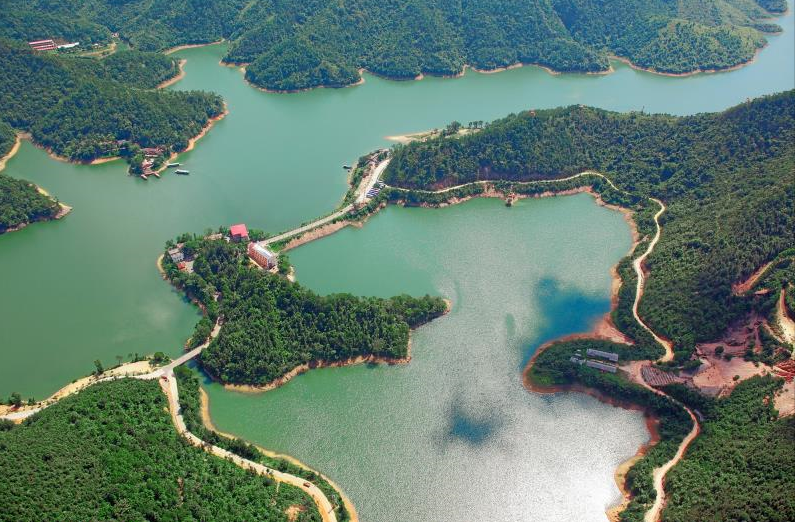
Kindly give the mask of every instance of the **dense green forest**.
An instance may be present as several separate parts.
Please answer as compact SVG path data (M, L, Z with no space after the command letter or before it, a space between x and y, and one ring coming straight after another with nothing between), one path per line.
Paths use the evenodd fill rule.
M0 234L9 229L35 221L52 217L60 210L57 202L41 194L34 185L26 181L13 178L0 173ZM5 122L0 121L0 159L9 153L15 142L15 131Z
M619 55L642 67L674 73L727 68L748 61L765 42L762 32L779 29L764 19L785 9L783 0L681 0L624 0L608 2L601 0L478 0L466 2L443 0L348 0L341 2L318 0L250 2L246 0L129 0L121 3L115 0L32 0L23 7L5 8L0 16L0 35L21 39L60 37L92 42L108 40L111 30L140 50L157 50L181 44L211 42L225 37L232 43L225 61L248 64L247 79L268 89L291 90L323 85L340 86L358 82L360 67L392 78L413 78L421 74L452 75L462 72L465 63L481 69L493 69L519 63L533 63L564 71L592 72L609 70L609 55Z
M180 272L165 255L165 268L172 282L203 305L208 315L197 325L194 342L205 340L212 324L219 315L223 318L223 325L219 334L201 354L201 365L220 382L261 385L269 383L300 365L318 361L329 363L367 355L396 359L408 356L409 329L419 326L444 313L447 306L441 298L426 296L422 298L400 296L389 299L356 297L348 294L318 295L282 277L248 266L244 244L190 238L182 249L194 259L193 273ZM217 302L214 298L217 292L220 297Z
M696 395L683 388L666 390L698 410L703 415L702 432L689 449L685 460L672 469L666 478L667 503L661 519L665 522L689 522L695 520L710 522L737 520L780 522L795 520L795 497L787 492L795 491L795 417L779 418L770 399L783 381L769 377L755 377L739 384L728 397L715 400Z
M795 243L795 182L792 175L795 164L795 90L751 101L720 113L681 117L637 113L621 114L580 106L542 111L528 111L493 122L477 133L456 137L438 138L397 147L384 177L389 184L412 189L435 189L483 179L530 180L563 177L592 168L608 175L621 189L642 197L660 198L668 207L662 218L663 236L647 263L650 273L639 312L655 331L673 340L681 358L689 357L695 342L714 339L723 332L729 323L750 308L751 299L732 295L731 286ZM649 233L649 226L641 226L642 232Z
M287 509L294 505L301 508L297 521L321 521L313 500L297 488L255 475L190 445L177 434L168 411L166 398L155 381L126 379L95 385L40 412L15 428L5 423L0 431L0 486L5 496L0 521L37 520L239 520L288 521Z
M10 177L0 173L0 233L16 227L36 221L52 218L58 213L60 207L58 203L50 198L38 192L36 186L26 181Z
M21 131L29 132L36 143L72 160L87 161L104 156L123 155L138 163L143 159L138 151L140 147L162 147L166 152L184 150L190 138L198 134L209 119L223 112L223 102L217 95L193 91L189 92L149 90L164 80L177 74L178 69L173 59L158 54L135 51L121 51L102 60L37 53L21 44L0 40L0 119Z

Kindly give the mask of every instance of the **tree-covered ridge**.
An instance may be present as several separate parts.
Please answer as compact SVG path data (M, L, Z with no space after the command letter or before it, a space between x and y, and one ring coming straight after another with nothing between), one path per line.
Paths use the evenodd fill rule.
M165 255L165 267L170 280L203 305L207 315L197 326L194 339L206 339L212 323L220 316L223 321L220 333L202 353L200 360L203 367L221 382L260 385L271 383L301 365L316 362L330 363L346 361L361 356L374 356L393 360L408 356L409 331L443 314L447 307L441 298L427 296L420 298L398 296L390 299L357 297L347 294L318 295L307 289L280 276L262 271L249 265L244 245L217 240L196 239L188 237L183 248L193 259L193 274L180 271Z
M139 147L162 147L165 151L186 149L189 139L198 134L210 119L223 112L223 102L217 95L194 91L190 92L145 90L176 74L178 70L173 59L156 54L133 51L119 52L104 60L70 58L33 52L25 46L0 39L0 118L19 130L29 132L36 143L72 160L87 161L100 157L120 154L134 157Z
M728 397L714 400L695 395L683 388L667 390L703 414L702 432L688 450L687 457L667 475L665 484L668 500L662 518L663 522L750 520L781 522L795 520L795 497L789 494L795 487L795 417L779 418L772 402L773 395L782 385L782 380L769 377L755 377L739 384Z
M732 294L731 283L741 280L795 242L795 182L792 175L795 164L795 90L751 101L721 113L680 118L662 115L622 114L580 106L544 111L530 111L495 121L480 132L456 138L439 138L397 147L385 175L386 182L400 187L433 189L484 179L525 180L559 178L592 168L605 173L622 189L641 196L651 196L663 200L668 207L662 218L663 235L647 264L650 274L639 311L653 330L672 339L683 356L691 352L694 342L713 339L723 332L730 321L749 308L749 299Z
M18 8L9 16L7 35L16 38L34 38L43 33L56 31L53 20L76 19L76 28L84 27L87 41L97 40L97 25L118 33L135 47L150 51L187 43L204 43L226 38L233 42L225 61L248 64L247 79L260 86L278 90L294 90L322 85L339 86L357 83L361 68L393 78L413 78L421 74L452 75L462 72L465 63L481 69L492 69L520 63L534 63L562 71L587 72L608 71L610 54L622 56L640 66L663 72L675 73L728 68L748 61L765 42L762 32L778 29L764 19L785 9L784 0L623 0L607 2L600 0L478 0L463 2L447 0L302 0L298 1L194 0L131 0L123 2L108 0L66 0L54 4L49 0L33 0L24 9ZM29 31L16 20L24 13Z
M167 401L156 382L125 379L96 385L68 397L33 416L20 426L0 425L0 486L6 496L0 516L3 521L42 520L249 520L291 521L286 512L292 506L298 506L297 521L321 521L313 500L297 488L255 475L186 443L177 433L167 410Z

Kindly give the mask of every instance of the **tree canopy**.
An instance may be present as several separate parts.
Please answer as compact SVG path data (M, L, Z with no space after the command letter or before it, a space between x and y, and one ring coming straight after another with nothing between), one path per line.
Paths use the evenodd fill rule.
M322 85L339 86L358 82L360 67L392 78L412 78L420 74L454 75L461 72L465 64L486 70L522 63L538 64L560 71L589 72L608 71L610 55L619 55L642 67L669 73L728 68L749 61L765 42L763 33L780 29L765 20L772 13L781 13L787 8L784 0L723 0L719 2L650 0L623 0L607 2L600 0L477 0L466 2L443 0L348 0L341 2L318 0L248 2L244 0L166 0L117 2L113 0L68 0L56 3L46 0L33 0L20 7L5 9L0 17L0 35L23 39L60 36L91 41L106 40L111 30L141 50L157 50L182 44L205 43L225 38L233 42L225 61L249 64L246 77L255 84L269 89L292 90Z
M408 356L409 330L445 313L446 306L442 298L426 296L421 298L399 296L388 299L337 294L321 296L280 276L265 272L248 265L244 244L191 238L183 247L194 258L192 274L181 271L165 256L165 267L173 283L182 288L206 308L207 316L197 326L194 343L201 343L209 333L211 323L219 316L223 316L223 325L219 334L202 353L200 360L203 367L220 382L262 385L271 383L300 365L316 362L332 363L370 355L391 359L399 359Z
M158 54L133 51L121 51L102 60L37 53L22 45L0 39L0 119L17 129L30 132L34 141L60 155L76 161L89 161L99 157L123 154L133 158L138 147L160 147L167 151L179 151L187 148L188 140L199 133L209 120L223 112L223 102L218 95L195 91L190 92L149 90L165 79L177 75L178 69L173 59Z
M250 473L223 459L212 456L186 443L177 432L167 410L167 400L156 382L130 379L94 385L43 410L16 427L5 425L0 430L0 487L8 498L0 512L2 521L39 520L201 520L321 521L321 517L312 499L298 488ZM290 519L286 511L296 505L297 519Z

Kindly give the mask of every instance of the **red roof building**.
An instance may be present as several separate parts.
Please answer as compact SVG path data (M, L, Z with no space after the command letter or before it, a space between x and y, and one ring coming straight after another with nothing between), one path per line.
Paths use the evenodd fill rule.
M233 240L237 241L244 240L248 240L249 238L247 228L245 224L238 224L231 226L230 231L231 236Z

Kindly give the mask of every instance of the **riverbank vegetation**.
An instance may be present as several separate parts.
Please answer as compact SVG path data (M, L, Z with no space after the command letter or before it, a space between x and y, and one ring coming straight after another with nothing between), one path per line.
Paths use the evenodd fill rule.
M388 299L337 294L321 296L278 275L262 271L249 264L245 244L195 238L184 242L184 251L190 252L194 260L192 274L179 270L166 255L163 265L170 280L202 305L208 316L198 324L194 338L203 339L208 326L220 315L224 320L219 334L202 353L200 360L203 368L222 383L267 385L303 365L341 363L360 357L393 360L403 359L408 356L409 331L443 314L447 306L441 298L427 296L420 298L399 296Z
M133 51L121 51L101 60L90 58L74 58L34 52L25 45L0 39L0 118L17 130L29 133L35 143L58 155L74 161L87 162L101 157L124 156L134 163L142 161L141 147L161 148L163 155L187 148L189 140L200 133L210 120L224 112L223 100L217 95L195 91L187 92L152 90L158 83L179 73L175 60L158 54Z
M604 72L610 69L609 55L618 55L641 67L672 74L732 67L750 61L765 41L763 33L780 29L765 19L787 8L781 0L726 0L706 7L698 0L671 2L663 0L598 2L594 0L541 0L534 2L496 0L462 3L427 0L360 0L340 4L316 0L297 2L250 2L242 0L223 0L198 4L189 0L117 3L109 0L67 1L54 5L46 0L35 0L9 14L4 35L25 40L41 38L43 34L81 39L89 42L106 41L111 30L138 49L152 51L180 45L212 42L224 38L233 42L224 61L247 64L247 79L262 87L275 90L294 90L314 87L352 85L360 80L359 68L396 79L412 79L422 74L458 75L467 64L479 69L497 69L521 63L538 64L557 71ZM69 29L59 27L67 20L75 22Z
M792 245L795 226L795 184L791 175L795 166L795 90L754 100L720 113L678 117L637 113L622 114L581 106L521 113L493 122L478 133L452 138L437 138L395 147L393 158L383 176L390 185L412 189L438 189L484 179L518 181L562 178L591 168L606 174L621 189L641 198L658 197L668 205L661 222L665 233L645 265L650 272L639 312L652 329L673 341L680 360L688 359L697 342L714 339L754 304L748 297L734 295L731 286ZM628 259L618 268L622 277L632 277ZM631 309L627 308L617 326L630 325ZM649 229L639 221L640 233L649 236ZM624 279L623 292L635 290Z
M186 443L175 430L168 411L166 398L155 381L125 379L91 386L80 393L68 397L31 417L18 427L5 424L0 429L0 486L7 497L0 513L0 520L217 520L320 521L321 517L312 499L297 488L249 472ZM299 506L296 519L289 518L286 512L293 506Z

